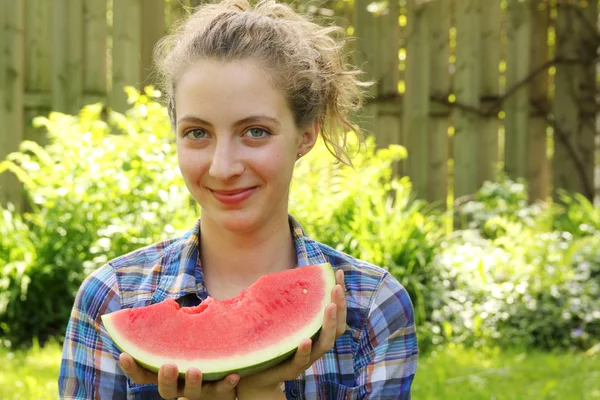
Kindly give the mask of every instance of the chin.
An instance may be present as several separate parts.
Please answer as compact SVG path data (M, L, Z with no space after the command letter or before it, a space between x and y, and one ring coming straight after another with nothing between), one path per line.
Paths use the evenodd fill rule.
M242 210L232 210L224 212L221 210L215 218L211 218L215 224L228 231L239 233L247 233L256 230L261 226L265 225L266 221L255 214Z

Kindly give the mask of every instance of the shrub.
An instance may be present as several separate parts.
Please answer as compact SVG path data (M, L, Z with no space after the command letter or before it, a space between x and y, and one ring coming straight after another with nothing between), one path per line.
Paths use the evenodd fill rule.
M353 159L354 169L333 161L321 143L296 167L290 210L303 224L309 235L341 251L389 270L406 288L414 303L417 323L422 323L431 311L432 299L436 297L432 281L437 272L430 267L435 253L436 243L442 235L440 218L427 203L413 199L411 181L406 177L400 179L392 176L392 165L407 156L404 147L392 145L384 149L376 149L373 137L367 140L366 146Z
M600 207L596 207L584 196L578 193L571 194L561 190L559 197L561 202L554 205L552 212L552 228L556 230L568 232L577 237L596 235L600 235Z
M10 332L9 323L15 323L22 326L28 323L28 315L22 313L17 304L26 300L26 295L32 281L31 276L31 271L37 257L36 246L28 226L24 223L19 215L14 213L13 208L4 209L0 208L0 332L5 333Z
M540 218L546 214L548 207L545 203L528 204L527 184L523 180L513 181L504 177L500 182L485 182L472 199L457 206L455 210L458 229L478 229L486 238L494 238L503 234L502 227L505 221L519 223L532 228L550 229L550 226L542 226L542 222L551 225L551 221Z
M600 281L596 278L599 272L600 236L583 235L593 229L581 229L585 221L593 221L590 215L597 211L580 197L563 194L563 204L529 206L525 202L527 190L525 185L507 181L502 184L486 184L471 203L460 208L458 212L467 223L468 229L457 231L442 241L440 254L435 258L434 264L445 290L436 303L435 310L427 326L434 336L432 340L437 343L445 340L480 345L492 342L507 345L530 346L547 349L556 348L586 348L592 346L600 334Z
M27 343L36 335L41 340L64 331L76 291L86 275L110 259L169 236L190 226L197 216L176 166L175 150L165 109L152 99L158 94L149 89L144 93L128 90L132 108L124 115L108 111L99 104L87 106L76 116L53 113L47 118L37 118L34 123L46 129L50 145L43 148L32 142L22 142L20 152L10 154L0 166L0 170L9 169L23 181L32 211L19 218L5 211L4 228L25 238L6 244L14 251L4 260L10 268L3 268L2 285L7 291L0 306L0 334L14 344Z
M531 275L527 281L530 288L513 302L508 309L509 318L498 328L510 333L512 340L542 349L565 348L573 348L586 349L592 347L600 337L600 263L600 237L595 236L573 239L571 235L563 233L558 248L553 248L555 263L548 262L540 268L538 274ZM520 336L526 332L525 338Z

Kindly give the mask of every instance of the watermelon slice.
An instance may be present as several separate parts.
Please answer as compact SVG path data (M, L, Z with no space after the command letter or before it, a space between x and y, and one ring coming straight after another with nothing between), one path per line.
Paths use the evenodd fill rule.
M204 381L220 380L231 372L246 376L277 364L292 355L302 339L314 337L319 331L322 325L325 307L331 302L330 293L335 284L335 276L329 263L310 266L305 266L263 276L247 289L234 298L222 301L209 297L198 306L181 308L172 298L146 307L119 310L101 317L108 333L119 348L133 357L140 365L155 372L165 363L177 364L181 377L192 366L202 371Z

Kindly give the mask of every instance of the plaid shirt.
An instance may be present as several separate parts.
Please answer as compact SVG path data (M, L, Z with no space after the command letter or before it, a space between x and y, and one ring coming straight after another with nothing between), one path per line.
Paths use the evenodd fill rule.
M336 269L344 270L347 293L347 330L335 343L333 348L295 380L285 382L285 391L287 399L410 399L410 391L417 365L417 344L412 303L407 292L387 271L334 250L307 237L298 223L289 217L299 266L328 262ZM101 322L100 315L126 308L146 306L170 298L177 300L182 306L197 305L208 296L199 262L199 247L200 225L198 221L192 229L180 238L158 243L113 260L90 275L79 290L68 325L59 380L60 399L160 399L156 385L138 385L129 380L118 364L119 350L109 337Z

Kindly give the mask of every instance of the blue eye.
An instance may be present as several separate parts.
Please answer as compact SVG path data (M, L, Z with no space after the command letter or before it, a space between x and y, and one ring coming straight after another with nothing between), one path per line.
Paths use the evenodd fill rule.
M264 129L260 128L251 128L247 130L246 135L251 137L252 138L262 138L268 136L270 133Z
M190 137L192 139L202 139L206 137L207 135L206 131L202 129L190 129L184 133L184 136Z

